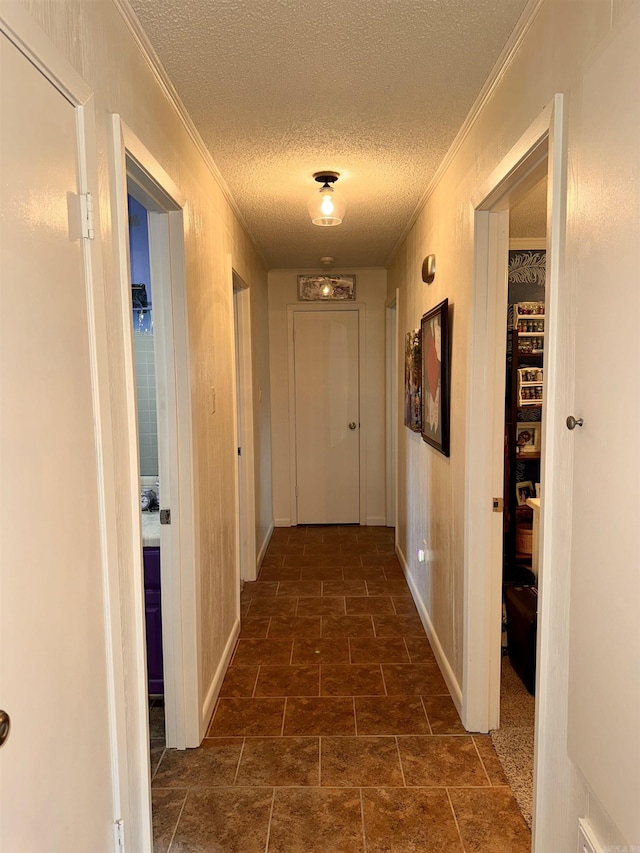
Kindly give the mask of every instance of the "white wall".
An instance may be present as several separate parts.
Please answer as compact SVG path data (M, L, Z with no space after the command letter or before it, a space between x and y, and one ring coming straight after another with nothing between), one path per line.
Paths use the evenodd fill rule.
M228 259L252 291L254 386L262 388L262 403L255 409L257 520L257 540L271 524L271 487L269 477L269 387L266 306L266 272L260 258L226 196L215 169L180 116L171 95L141 47L115 3L110 0L20 0L26 10L94 91L100 185L97 201L98 232L104 268L105 296L109 334L108 365L113 422L110 426L117 452L110 461L118 492L118 566L112 569L120 574L125 642L135 644L136 614L130 610L133 599L131 518L139 511L139 494L130 495L129 461L136 448L129 442L125 394L126 370L121 299L114 214L111 115L117 112L186 198L184 221L187 314L191 378L192 432L194 452L197 572L196 592L200 617L199 652L200 707L201 711L238 618L234 495L236 462L234 430L235 389L232 385L234 342L232 289ZM210 387L216 388L216 412L211 414Z
M423 209L389 266L388 297L399 287L399 349L407 331L417 327L422 313L447 296L453 308L451 422L451 457L445 460L402 425L398 433L398 544L458 684L463 684L463 565L466 422L474 240L471 198L557 92L564 93L568 104L569 214L565 266L566 287L575 287L580 299L603 301L602 276L597 264L587 269L578 263L587 249L605 259L608 245L594 224L600 221L598 183L606 184L608 197L616 197L610 182L619 181L619 197L636 200L633 210L607 216L621 244L638 245L638 170L626 168L618 178L610 162L616 155L616 128L611 127L608 159L601 156L607 148L607 103L592 104L584 94L587 79L590 91L609 91L612 103L618 96L617 74L634 75L636 97L616 109L628 115L627 133L633 134L638 152L638 52L625 46L624 31L637 26L640 4L635 0L573 2L543 1L532 24L463 140L428 193ZM556 552L561 558L549 571L555 571L554 609L548 644L553 656L545 663L551 671L539 746L539 767L544 775L535 834L535 849L544 853L573 853L577 848L577 817L590 816L603 845L640 844L640 838L623 838L567 753L568 620L570 573L582 568L570 565L570 538L567 530L557 533ZM615 382L620 364L626 365L618 393L620 400L640 383L633 341L620 337L612 364L611 378ZM608 619L638 621L638 603L621 588L617 614L601 614L599 629ZM425 254L436 253L439 272L429 289L420 283L420 266ZM607 280L606 302L624 311L623 284L617 280ZM626 477L638 478L638 471L619 472L614 481L623 507ZM429 561L419 566L415 553L425 539ZM638 264L629 262L626 279L638 286ZM588 128L593 114L599 135L595 150ZM634 781L621 774L615 783L620 791ZM618 71L613 74L603 57L617 58ZM635 695L640 674L637 667L628 695ZM620 649L620 655L637 655L637 649ZM616 584L616 566L606 566ZM630 552L627 560L637 562L637 554Z
M365 304L365 364L360 368L364 370L364 398L361 402L361 416L366 422L365 446L366 482L365 496L367 525L385 525L385 326L386 271L381 269L340 269L341 273L356 274L356 302ZM276 526L289 526L291 522L290 487L290 435L289 412L287 305L297 303L297 275L322 272L317 270L272 270L268 274L271 390L273 489L273 512Z

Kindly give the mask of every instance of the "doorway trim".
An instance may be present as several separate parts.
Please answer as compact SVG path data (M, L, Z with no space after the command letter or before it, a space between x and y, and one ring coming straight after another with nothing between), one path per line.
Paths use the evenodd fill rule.
M171 525L161 525L161 571L166 740L167 746L183 749L200 745L203 725L200 714L198 665L197 548L194 515L188 340L184 277L183 215L184 197L167 173L119 116L112 115L114 166L113 199L120 278L126 383L127 419L131 452L129 476L132 496L138 493L137 414L135 392L132 332L129 307L130 293L126 199L128 178L138 188L141 200L150 212L149 229L151 267L156 285L154 326L159 339L156 343L156 377L158 397L158 423L159 457L164 460L161 485L162 505L171 508ZM132 543L134 572L133 605L137 642L124 645L124 658L132 673L137 671L136 696L126 698L146 707L146 666L144 658L144 598L140 516L137 505L132 503Z
M470 200L474 210L475 253L474 264L474 297L469 372L466 478L466 519L464 551L464 621L462 722L467 730L485 732L499 725L500 699L502 552L502 514L492 512L492 498L503 494L503 451L507 284L510 205L548 172L547 216L547 283L552 305L546 315L545 398L543 421L544 464L541 479L545 500L541 513L540 548L540 579L544 572L544 563L552 561L553 489L555 450L549 425L556 415L555 397L559 369L554 343L558 334L558 319L552 306L559 287L559 272L564 244L566 149L564 134L564 101L558 93ZM537 695L548 664L548 653L544 643L549 594L547 586L542 582L538 608Z
M385 308L386 332L386 390L385 394L386 446L386 525L397 529L396 519L397 509L397 445L398 411L398 336L398 319L399 289L396 289L393 298L387 301Z
M366 419L363 415L363 405L365 400L364 371L365 358L366 304L355 302L347 304L334 302L326 304L287 304L288 375L289 417L290 505L290 526L297 526L297 510L296 487L297 479L296 446L295 379L294 344L294 317L296 313L306 311L357 311L359 342L358 354L359 400L359 521L360 525L366 525L366 452L367 430Z
M237 503L238 510L236 514L238 527L237 544L238 573L240 581L256 581L257 575L255 485L254 429L253 416L253 382L251 336L251 289L230 264L231 268L234 321L234 385L236 389L236 402L235 425L237 447L241 449L238 462Z

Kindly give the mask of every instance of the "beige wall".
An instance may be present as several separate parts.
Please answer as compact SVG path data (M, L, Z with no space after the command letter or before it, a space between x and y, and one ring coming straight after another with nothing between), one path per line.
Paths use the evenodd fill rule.
M587 78L593 91L609 90L615 100L618 73L638 81L637 53L626 48L623 31L637 26L639 2L558 2L550 0L542 6L508 68L485 103L471 129L433 189L413 227L389 267L388 296L399 288L399 349L407 331L418 327L421 314L447 296L453 308L451 422L451 458L441 456L401 425L398 432L398 543L447 659L461 686L463 671L463 545L465 533L465 456L474 251L471 198L557 92L564 93L568 103L569 201L566 263L567 287L579 287L580 299L602 299L601 278L591 264L576 280L576 269L586 250L606 259L607 247L593 223L600 222L598 181L615 197L610 181L619 181L620 198L635 199L632 216L627 208L615 226L618 240L627 245L638 238L638 170L624 169L618 178L601 155L607 144L607 99L593 105L584 94ZM535 838L536 850L551 853L577 850L577 818L590 816L604 844L639 844L640 838L622 838L567 753L567 729L569 542L562 543L567 560L555 565L556 603L548 640L553 653L551 686L539 711L544 715L538 765L543 781ZM638 388L637 355L632 335L616 356L633 372L633 388ZM438 273L434 284L427 288L420 281L420 264L427 253L437 254ZM639 85L634 86L636 96L618 110L628 115L628 132L635 135L637 153ZM615 619L637 620L638 603L632 597L621 602ZM589 133L581 129L595 113L600 136L596 156ZM624 306L628 300L622 280L609 282L607 297L615 303L617 290ZM624 280L634 282L628 295L638 291L637 255ZM424 539L430 560L421 566L416 559ZM611 127L611 157L616 157L616 128ZM618 71L602 70L617 63L601 62L602 57L617 58ZM638 672L627 695L636 696ZM620 790L632 781L622 777L617 782ZM627 382L618 391L624 396L632 385ZM630 553L626 557L637 566L637 555ZM638 654L634 649L621 649L622 654ZM613 614L601 614L602 623Z
M340 272L356 275L356 301L365 306L365 364L361 366L364 371L364 398L361 402L361 417L366 420L365 446L366 472L366 524L385 525L385 323L386 271L381 269L341 269ZM273 492L273 507L276 526L288 526L291 522L290 486L290 435L289 412L287 305L296 304L297 278L298 273L312 273L318 270L272 270L268 275L271 385Z
M109 0L23 0L27 10L95 92L100 186L98 206L109 330L109 364L116 456L111 460L122 504L119 508L119 563L123 590L131 586L132 561L129 498L129 455L136 449L128 444L124 388L126 379L118 281L118 254L113 228L111 113L117 113L185 195L184 232L195 481L194 485L197 540L197 594L200 618L199 649L200 707L204 702L238 616L235 537L235 484L236 454L234 428L235 389L232 385L233 333L233 304L230 262L251 289L254 387L262 389L262 404L254 409L256 480L256 539L261 542L272 521L269 464L269 413L268 336L266 322L266 273L252 243L234 213L208 161L202 156L115 5ZM210 387L216 389L216 412L210 413Z

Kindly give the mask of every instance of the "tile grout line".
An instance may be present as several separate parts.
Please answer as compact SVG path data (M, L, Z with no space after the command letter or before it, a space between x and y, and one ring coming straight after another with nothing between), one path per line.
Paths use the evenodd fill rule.
M423 709L426 717L430 735L434 736L434 734L429 717L424 701L424 697L420 694L420 698Z
M318 787L322 789L322 775L321 771L322 755L322 736L318 736Z
M406 789L407 785L404 770L401 753L400 751L398 735L394 735L394 741L395 739L397 753L403 782L403 785Z
M385 694L384 695L388 697L390 695L387 688L386 681L384 674L384 671L382 663L378 663L380 670L382 678L384 690L385 690Z
M267 853L269 847L270 841L271 826L274 808L276 788L275 789L275 785L272 790L272 801L270 811L267 831L267 835L265 845L265 853Z
M354 722L355 736L358 737L358 726L357 722L356 703L356 697L352 695L352 704L353 708Z
M474 747L486 776L490 787L493 787L493 784L487 770L484 762L481 755L474 737L471 734L471 737Z
M368 847L367 843L365 823L364 814L363 791L361 786L359 790L360 794L361 818L362 825L363 843L363 847L364 853L367 853Z
M257 684L259 680L260 670L262 665L258 665L256 675L252 692L250 698L256 698L255 694L257 688Z
M280 737L284 737L285 722L286 718L287 704L287 697L284 697L283 716L282 721L281 732Z
M184 799L171 836L167 850L169 852L173 844L179 823L181 819L186 803L187 798L189 793L189 788L187 788Z
M453 803L451 799L450 792L448 786L445 789L456 827L460 841L462 850L466 852L466 847L463 840L457 817Z
M237 763L232 785L235 786L237 785L237 781L239 770L243 755L246 742L246 737L243 737L242 744Z

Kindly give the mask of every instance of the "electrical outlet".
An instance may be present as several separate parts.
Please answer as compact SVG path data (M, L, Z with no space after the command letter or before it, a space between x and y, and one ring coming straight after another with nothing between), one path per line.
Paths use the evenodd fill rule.
M425 560L425 551L422 549L418 549L418 562L423 563Z

